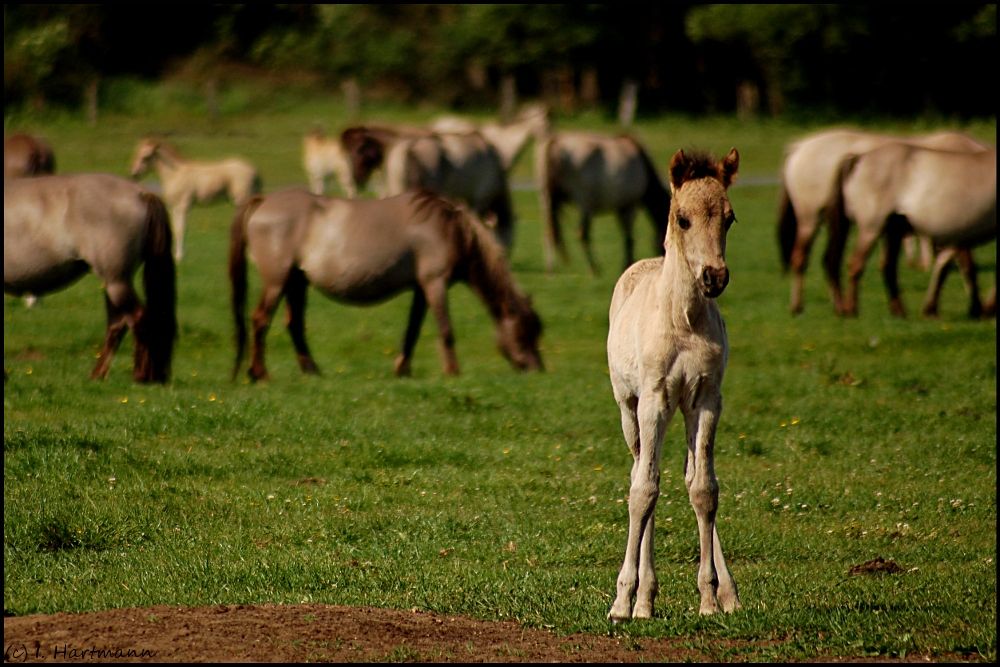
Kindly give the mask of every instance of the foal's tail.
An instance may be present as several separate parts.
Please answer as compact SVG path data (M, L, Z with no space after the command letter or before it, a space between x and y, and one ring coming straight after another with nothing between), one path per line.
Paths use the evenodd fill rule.
M545 257L546 270L551 271L553 267L553 254L557 249L564 262L568 262L568 253L561 233L561 229L558 217L558 209L561 203L561 194L554 180L556 176L553 172L551 163L555 137L551 135L536 143L535 152L535 167L536 183L539 194L543 231L543 245Z
M798 221L789 197L785 183L784 175L782 174L779 184L778 222L777 231L782 266L785 272L789 270L792 255L798 232Z
M246 222L250 215L264 199L261 195L256 195L238 209L232 221L230 240L229 275L232 289L232 308L235 324L236 357L232 377L236 378L245 353L247 341L246 310L247 282L247 271L245 251L246 247Z
M143 247L144 275L144 288L147 301L143 335L148 346L149 364L136 364L136 381L165 383L169 376L174 343L177 331L175 265L171 250L172 236L168 214L162 200L154 193L144 192L140 194L146 205L147 232Z
M829 281L839 286L842 262L850 227L850 221L847 216L843 191L845 182L853 171L861 155L847 155L840 164L830 197L825 207L828 227L828 243L824 257L824 266Z

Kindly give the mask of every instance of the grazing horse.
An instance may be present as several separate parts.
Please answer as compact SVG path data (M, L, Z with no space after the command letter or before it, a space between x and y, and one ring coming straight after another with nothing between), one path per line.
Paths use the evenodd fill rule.
M824 217L823 212L832 195L839 167L845 157L852 154L860 154L887 144L900 143L943 150L977 152L988 150L985 146L964 135L953 132L941 132L924 137L904 138L846 130L830 130L808 137L789 146L782 169L778 224L778 236L783 266L792 271L791 308L793 314L801 313L803 306L803 283L809 252ZM828 246L824 264L833 303L839 313L842 308L842 291L837 276L842 259Z
M479 216L483 216L505 248L509 249L513 241L514 218L507 178L499 153L481 134L475 132L468 134L444 134L405 138L395 143L389 150L385 160L387 195L394 196L412 189L425 189L454 200L467 203Z
M134 379L141 382L165 382L168 378L176 329L174 263L171 256L171 233L166 209L159 197L124 179L104 174L78 174L10 180L4 183L4 292L14 294L44 294L68 286L89 270L97 275L104 286L108 320L105 342L91 377L107 378L113 356L127 328L131 328L135 337ZM143 276L146 299L144 306L133 289L132 278L140 264L145 264Z
M183 246L187 212L193 203L208 203L224 198L228 195L236 205L240 206L261 191L261 179L253 166L241 158L232 158L217 162L198 162L182 159L174 149L161 142L150 139L145 139L139 143L131 171L132 179L139 179L152 168L156 170L162 182L163 196L169 206L175 240L175 257L178 262L183 258Z
M971 248L996 238L996 149L974 152L938 151L895 142L859 155L847 156L839 167L830 202L826 205L832 250L836 257L842 257L849 221L857 223L858 235L848 269L849 284L843 307L843 314L856 315L858 287L869 254L880 235L886 234L886 250L882 264L883 278L890 297L890 310L894 315L905 316L897 279L897 262L903 235L911 231L930 238L938 246L951 246L958 252L967 254ZM923 309L926 315L935 315L946 259L938 258ZM976 318L983 312L969 256L959 263L971 283L971 315ZM840 267L838 261L835 278L838 283Z
M655 228L655 250L661 252L670 209L670 195L661 183L651 159L639 143L629 135L612 138L579 133L558 133L536 144L536 158L535 175L538 187L544 232L545 261L547 270L552 271L554 248L558 249L564 260L568 259L560 228L559 209L564 202L571 201L577 205L581 213L579 234L591 273L596 274L598 270L589 241L592 214L608 211L616 211L625 239L624 268L633 262L633 244L632 227L637 207L641 204L646 207Z
M531 139L541 140L550 132L551 124L547 108L543 105L531 105L518 114L512 122L507 124L499 124L494 122L486 123L480 126L468 120L453 116L442 117L433 122L430 127L435 132L441 134L466 134L477 131L497 150L505 171L509 173L516 160Z
M232 225L230 263L237 350L234 378L238 371L246 348L246 248L260 271L264 291L253 315L254 339L249 375L254 380L265 378L264 343L271 317L283 294L288 299L288 326L302 372L318 372L304 337L304 314L307 284L311 283L334 300L359 306L380 302L410 288L414 293L409 321L394 369L397 375L409 375L412 356L428 306L436 319L445 374L457 374L458 368L446 298L449 285L458 280L467 281L484 302L496 324L497 346L516 369L542 369L537 343L542 329L540 320L512 278L503 249L479 221L431 192L411 192L383 200L347 200L313 195L303 190L287 190L254 199L237 212Z
M739 156L735 148L719 163L706 156L687 156L682 150L673 156L669 168L672 200L663 257L643 260L630 267L617 281L610 310L610 325L607 346L610 375L616 402L620 406L623 434L634 458L629 496L629 524L625 557L617 582L617 595L608 615L614 621L651 617L658 588L654 566L654 514L659 491L661 452L666 430L677 409L684 413L688 447L684 470L690 501L696 515L700 539L700 562L697 579L701 597L700 613L731 612L741 607L736 585L725 564L716 524L719 489L714 470L714 440L722 405L721 387L729 350L725 326L715 299L723 292L730 278L725 258L727 232L735 219L726 191L737 176Z
M38 175L53 174L55 170L55 159L52 149L44 140L24 134L17 134L4 139L4 178L20 178Z

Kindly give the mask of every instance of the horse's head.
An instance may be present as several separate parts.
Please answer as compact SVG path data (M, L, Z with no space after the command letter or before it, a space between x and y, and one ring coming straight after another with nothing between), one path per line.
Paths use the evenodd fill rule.
M136 180L142 177L150 168L152 160L159 148L159 144L153 140L145 139L138 146L134 160L131 169L131 177Z
M726 236L735 218L726 190L736 179L739 163L739 153L734 147L725 158L717 162L707 155L686 155L682 149L672 157L669 168L672 197L665 249L675 248L692 272L692 277L706 297L715 298L722 294L729 281L729 271L725 262Z
M507 311L496 323L496 342L501 352L517 370L543 370L544 368L538 348L538 340L542 332L542 323L536 312L533 310L530 296L524 296L520 294L512 294Z
M363 188L374 170L381 165L385 154L384 142L375 136L365 127L354 127L344 130L341 136L341 145L345 152L351 172L351 177L357 188Z

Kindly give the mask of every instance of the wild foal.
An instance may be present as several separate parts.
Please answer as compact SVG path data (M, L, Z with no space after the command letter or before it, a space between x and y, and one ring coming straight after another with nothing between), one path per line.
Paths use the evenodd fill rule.
M722 405L721 386L728 355L728 343L724 324L715 300L729 283L729 272L725 263L726 235L735 218L726 191L737 176L739 153L734 149L718 163L707 156L688 156L681 150L673 156L669 166L672 200L664 247L665 257L642 260L631 266L617 282L611 306L607 357L615 398L621 411L623 433L634 458L629 499L629 526L625 557L617 582L617 595L608 617L615 621L651 617L658 587L654 567L654 515L659 489L661 451L666 430L678 407L686 419L688 449L685 464L685 480L698 523L700 539L700 565L697 579L701 597L700 613L731 612L741 607L736 586L725 564L715 523L718 504L718 486L714 470L714 439Z

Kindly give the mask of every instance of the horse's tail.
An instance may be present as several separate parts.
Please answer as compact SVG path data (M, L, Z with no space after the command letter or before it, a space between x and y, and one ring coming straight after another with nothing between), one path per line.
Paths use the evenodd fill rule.
M558 251L564 262L568 260L568 255L562 235L558 217L558 208L561 203L561 198L556 184L551 162L555 141L554 135L550 135L536 143L535 152L535 167L536 183L539 194L543 231L543 244L545 256L546 270L552 270L554 249Z
M246 307L247 285L247 272L245 251L246 245L246 222L250 215L264 199L261 195L255 195L238 209L232 221L230 238L229 274L232 290L232 308L235 324L235 335L236 355L232 377L235 380L244 356L247 344Z
M825 207L828 229L828 243L824 257L824 265L829 281L839 286L840 282L840 270L850 228L850 221L847 216L843 191L845 182L852 172L861 156L856 154L846 155L840 163L829 199Z
M798 231L798 223L794 208L790 202L783 173L779 183L779 197L777 233L779 243L781 263L785 272L789 270L793 251Z
M663 185L653 161L636 139L629 137L638 150L640 158L645 168L647 176L647 186L642 199L645 206L656 228L656 250L662 255L664 251L664 244L669 218L671 199L670 193Z
M146 309L143 336L148 347L149 364L136 363L136 379L141 381L166 382L169 375L177 329L176 310L176 280L174 259L171 251L172 237L168 214L162 200L154 193L144 192L140 194L146 205L146 235L143 248L144 271L143 277L146 300Z

